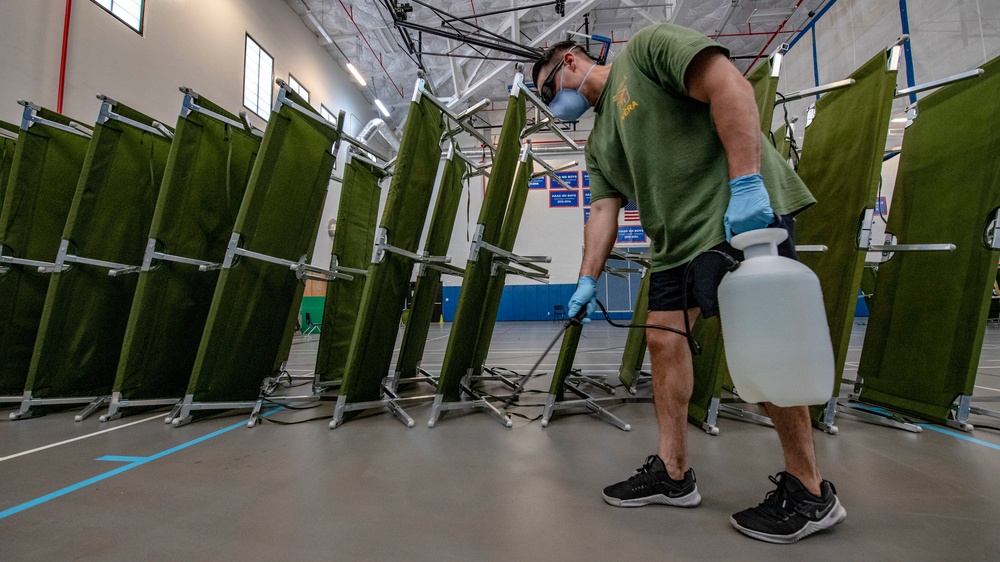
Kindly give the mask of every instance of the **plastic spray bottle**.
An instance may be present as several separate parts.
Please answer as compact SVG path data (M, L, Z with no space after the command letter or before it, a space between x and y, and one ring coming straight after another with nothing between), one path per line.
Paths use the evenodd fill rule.
M726 357L734 385L741 398L748 402L770 402L780 406L824 404L833 396L834 362L832 346L819 279L808 267L796 261L778 255L777 246L789 236L784 229L770 228L751 231L734 236L731 245L744 252L746 258L739 268L724 277L718 289L720 313Z

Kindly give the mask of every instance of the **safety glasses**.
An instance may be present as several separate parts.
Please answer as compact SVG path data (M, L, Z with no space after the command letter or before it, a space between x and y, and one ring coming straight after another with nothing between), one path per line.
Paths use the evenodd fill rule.
M563 65L565 59L561 60L555 65L542 84L539 89L539 93L542 101L547 105L551 103L554 98L556 93L555 88L555 77Z

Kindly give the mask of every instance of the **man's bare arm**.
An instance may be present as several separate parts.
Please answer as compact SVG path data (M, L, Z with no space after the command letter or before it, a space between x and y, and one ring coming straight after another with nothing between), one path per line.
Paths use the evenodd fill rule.
M618 218L621 202L618 198L607 198L592 202L590 215L584 232L585 246L584 256L580 271L580 276L590 276L597 279L600 275L617 238Z
M760 172L760 119L752 87L725 55L714 49L707 49L698 54L688 67L685 80L689 95L694 99L710 104L710 111L727 157L730 179Z

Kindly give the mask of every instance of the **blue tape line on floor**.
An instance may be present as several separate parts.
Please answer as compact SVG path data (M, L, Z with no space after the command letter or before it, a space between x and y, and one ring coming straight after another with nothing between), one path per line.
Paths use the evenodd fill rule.
M75 491L150 462L220 435L240 427L246 427L246 421L237 423L147 457L120 457L110 456L102 457L97 460L117 460L130 463L117 468L19 505L0 511L0 520ZM279 407L262 414L262 416L267 416L283 409ZM124 459L135 459L128 461Z
M954 432L928 424L917 424L922 427L941 433L974 443L988 447L993 449L1000 450L1000 445L984 441L962 434Z
M923 423L917 423L915 425L971 442L988 447L993 449L1000 450L1000 445L980 440L969 436L944 429L931 424ZM853 407L885 415L892 415L890 411L884 408L880 407L864 405L853 405Z
M98 461L121 462L136 462L143 461L147 459L147 457L123 456L107 455L94 459Z

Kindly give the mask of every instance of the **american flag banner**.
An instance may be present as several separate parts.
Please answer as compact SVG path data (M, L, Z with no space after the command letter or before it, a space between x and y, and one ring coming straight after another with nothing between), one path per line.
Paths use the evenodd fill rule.
M640 217L637 203L630 199L624 208L624 222L640 222Z

